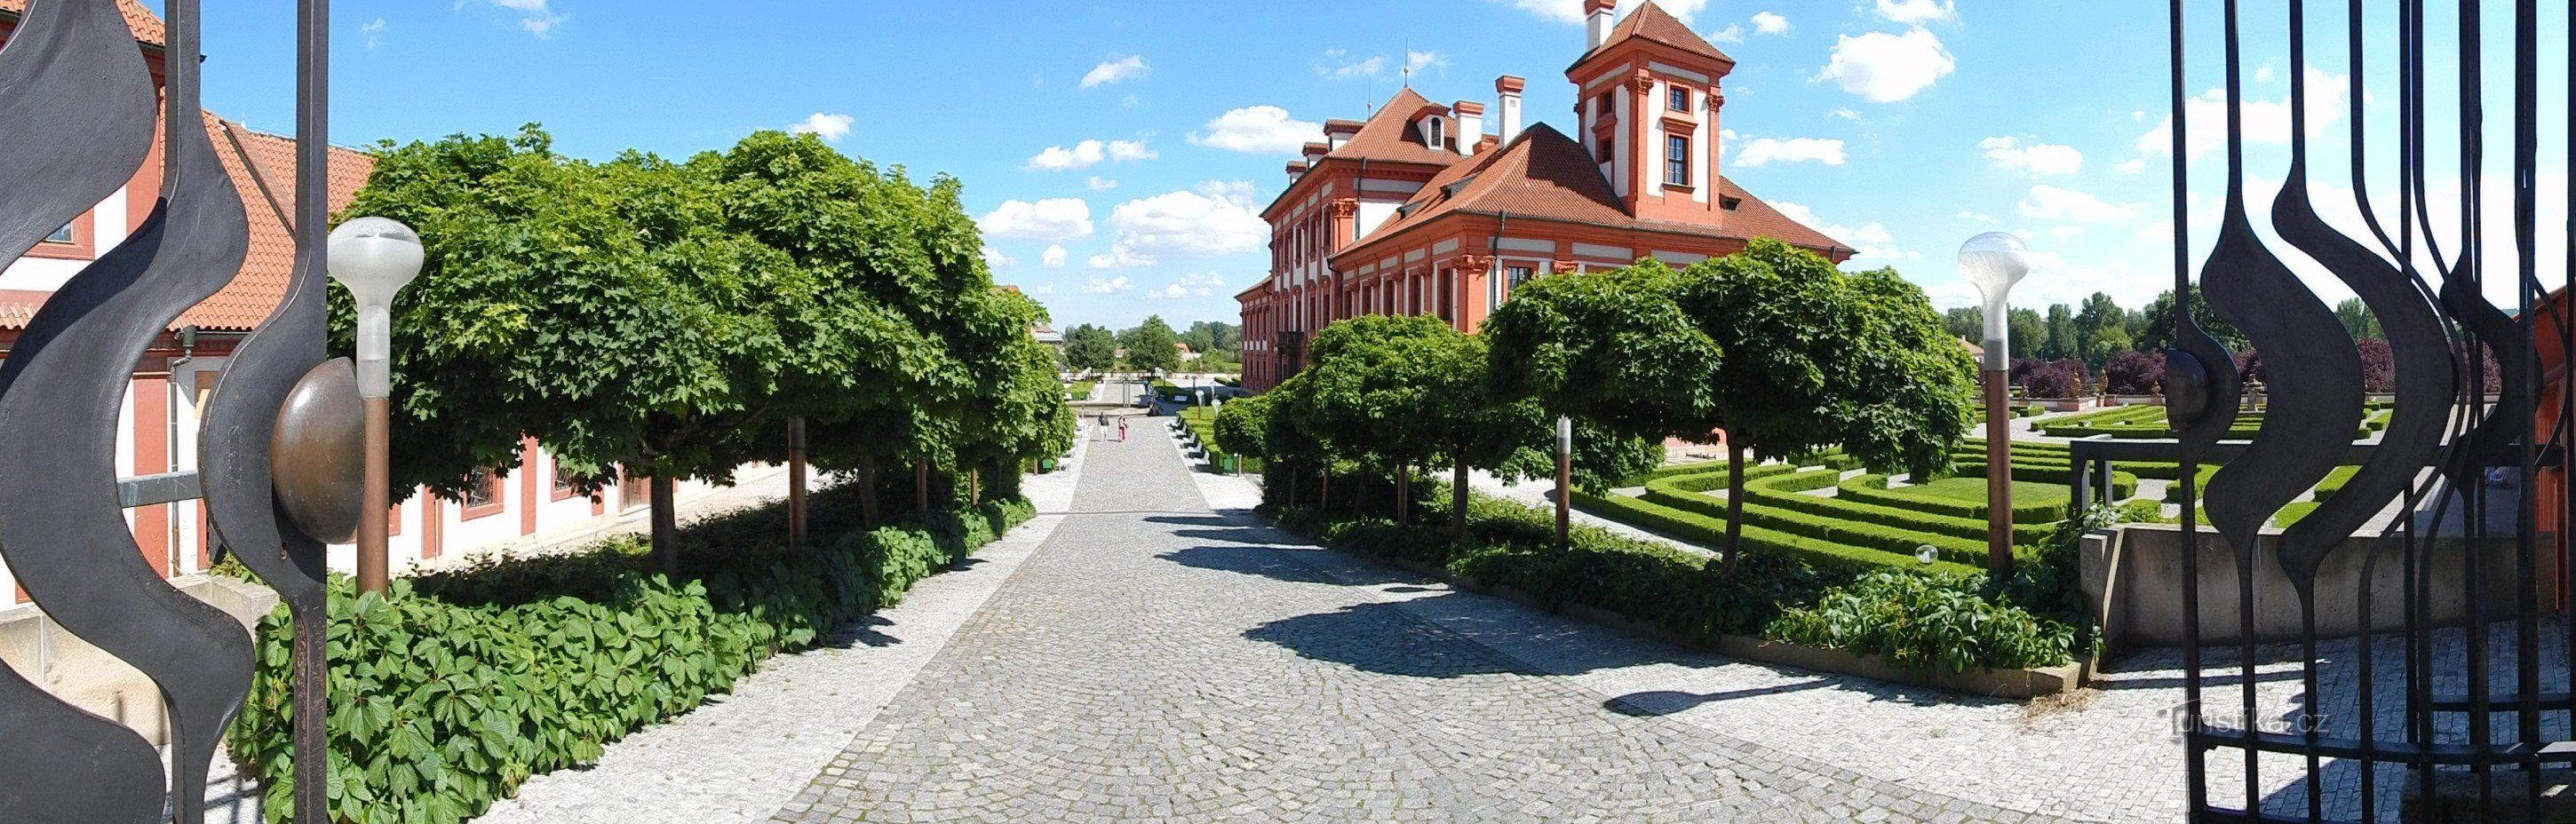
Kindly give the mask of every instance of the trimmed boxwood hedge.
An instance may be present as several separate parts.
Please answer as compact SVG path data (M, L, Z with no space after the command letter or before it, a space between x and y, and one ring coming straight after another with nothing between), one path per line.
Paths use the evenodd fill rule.
M1723 489L1729 486L1731 473L1725 470L1722 462L1716 471L1676 475L1647 481L1638 485L1659 485L1682 491L1697 493ZM1748 484L1757 479L1767 478L1795 471L1796 467L1786 464L1764 464L1747 467L1743 474Z
M1747 504L1762 504L1814 514L1833 520L1862 522L1915 531L1927 536L1944 535L1973 542L1982 547L1988 526L1984 521L1953 517L1798 493L1802 491L1832 487L1839 481L1839 475L1829 470L1804 472L1747 483ZM2034 543L2049 536L2051 525L2044 524L2015 524L2014 544Z
M855 522L857 484L841 484L813 495L815 543L798 551L785 547L783 502L704 519L681 532L682 584L652 571L644 542L632 536L606 539L581 552L497 561L394 582L388 596L354 596L349 579L336 576L329 586L329 690L338 700L329 722L333 782L327 793L332 822L456 822L479 814L539 773L595 763L608 744L723 693L764 659L825 640L1034 513L1026 501L992 501L970 510L936 512L931 520L862 530ZM283 605L256 628L257 660L250 698L225 739L246 774L265 779L268 821L286 821L293 792L289 725L290 631Z
M1927 568L1908 553L1898 554L1787 532L1756 523L1752 513L1756 507L1749 506L1740 537L1750 559L1773 553L1850 576L1888 568ZM1654 500L1616 496L1597 496L1577 491L1572 499L1576 509L1704 546L1723 547L1727 525L1723 517L1668 506ZM1979 569L1953 560L1937 560L1927 567L1936 572L1971 574Z
M1941 558L1966 564L1982 563L1986 550L1982 532L1975 541L1909 526L1833 517L1769 504L1749 494L1742 513L1745 525L1887 554L1892 559L1910 560L1921 545L1933 545ZM1728 504L1721 498L1677 491L1667 484L1650 484L1641 500L1651 504L1695 514L1714 521L1722 531ZM1830 479L1836 474L1830 470L1810 470L1799 475ZM1800 485L1814 482L1801 478Z

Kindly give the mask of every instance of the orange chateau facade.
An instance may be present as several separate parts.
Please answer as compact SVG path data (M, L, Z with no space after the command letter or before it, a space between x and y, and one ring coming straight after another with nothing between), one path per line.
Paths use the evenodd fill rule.
M1240 294L1245 387L1258 392L1276 385L1302 366L1306 336L1334 320L1362 314L1432 314L1469 333L1521 283L1539 275L1624 266L1648 257L1678 266L1742 250L1751 238L1769 237L1843 261L1854 251L1785 216L1719 175L1721 82L1735 61L1650 1L1614 23L1615 0L1587 0L1587 50L1564 74L1577 88L1577 128L1571 136L1541 123L1522 129L1522 77L1497 79L1496 134L1485 134L1486 104L1462 100L1443 107L1406 88L1363 121L1328 120L1324 142L1306 144L1303 159L1287 164L1291 185L1263 212L1273 231L1271 273Z

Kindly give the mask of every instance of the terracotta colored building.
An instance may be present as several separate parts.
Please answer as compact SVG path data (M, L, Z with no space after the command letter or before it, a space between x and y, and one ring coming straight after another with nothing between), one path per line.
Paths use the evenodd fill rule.
M1680 266L1742 250L1751 238L1769 237L1843 261L1854 251L1783 215L1719 174L1721 82L1735 61L1650 1L1614 22L1615 0L1587 0L1587 48L1564 74L1579 89L1572 135L1541 123L1522 128L1522 77L1498 78L1493 135L1485 132L1486 104L1464 100L1441 106L1406 88L1364 121L1328 120L1324 137L1286 167L1292 183L1263 213L1273 228L1271 274L1237 295L1243 317L1245 388L1257 391L1274 386L1302 366L1305 336L1334 320L1364 314L1432 314L1471 334L1517 286L1535 276L1624 266L1648 257Z

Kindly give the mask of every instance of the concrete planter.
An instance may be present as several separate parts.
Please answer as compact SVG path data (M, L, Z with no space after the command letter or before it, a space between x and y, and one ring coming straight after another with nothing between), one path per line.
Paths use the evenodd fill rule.
M2090 667L2085 660L2049 668L2006 670L1978 669L1954 674L1897 667L1880 656L1769 641L1757 637L1728 635L1705 639L1690 637L1612 611L1583 604L1563 603L1551 604L1508 586L1489 584L1453 574L1446 569L1417 562L1371 556L1373 560L1449 584L1454 588L1495 596L1527 606L1677 646L1812 671L1833 673L1941 690L1958 694L2021 701L2078 687Z
M2181 572L2182 532L2175 525L2131 524L2086 536L2080 551L2081 584L2093 608L2107 648L2170 647L2185 643ZM2404 626L2403 538L2352 537L2326 558L2316 577L2316 629L2323 637L2350 637L2363 626L2358 600L2368 573L2369 623L2374 632L2398 631ZM2275 555L2280 533L2269 529L2257 538L2254 555L2253 639L2258 643L2282 643L2305 637L2298 593ZM2214 530L2203 529L2197 542L2202 643L2236 643L2241 635L2235 555ZM2485 548L2491 579L2486 621L2513 618L2516 601L2514 541L2490 540ZM2436 564L2432 591L2447 594L2429 605L2429 619L2435 626L2457 626L2469 619L2459 563ZM2556 554L2543 551L2533 583L2543 609L2555 608ZM2471 542L2458 537L2429 539L2431 557L2457 559L2472 551ZM2539 545L2550 546L2554 538L2543 532Z
M159 688L140 671L65 630L31 604L0 610L0 660L54 695L81 708L124 725L156 745L168 743L163 701ZM169 584L183 593L214 606L252 630L278 603L274 591L239 580L219 576L197 575L172 579Z

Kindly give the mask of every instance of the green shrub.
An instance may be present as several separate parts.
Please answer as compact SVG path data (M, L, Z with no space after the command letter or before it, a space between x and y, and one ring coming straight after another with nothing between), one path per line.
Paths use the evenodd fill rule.
M1730 485L1730 474L1719 461L1717 470L1686 474L1678 474L1642 482L1637 485L1646 485L1660 481L1662 485L1672 489L1696 493L1725 489ZM1789 464L1762 464L1746 467L1743 474L1748 484L1753 480L1786 474L1797 469Z
M1802 491L1832 487L1839 481L1839 474L1829 470L1812 470L1747 483L1747 502L1800 511L1830 519L1875 524L1920 532L1927 536L1948 536L1982 543L1988 534L1985 521L1944 516L1798 493ZM2018 544L2035 542L2049 535L2049 525L2044 524L2016 524L2014 542Z
M2027 464L2016 460L2012 465L2012 478L2018 482L2071 486L2072 472L2065 463ZM2112 500L2121 500L2134 496L2139 476L2126 470L2132 464L2120 463L2113 473ZM1984 478L1987 474L1987 466L1980 460L1974 463L1954 464L1954 472L1961 477Z
M1749 559L1768 552L1793 557L1810 565L1848 575L1864 573L1890 567L1913 569L1926 567L1913 556L1913 547L1925 541L1918 540L1898 552L1845 544L1770 527L1770 520L1759 520L1750 505L1740 535ZM1727 525L1721 510L1717 514L1673 507L1654 500L1577 493L1573 499L1577 509L1707 547L1723 547ZM1950 559L1958 556L1957 546L1944 547L1931 569L1965 574L1977 568ZM1982 562L1982 544L1975 557Z
M355 597L346 577L330 582L330 691L338 700L329 721L334 781L327 794L335 822L455 822L480 814L536 774L596 762L607 744L728 690L763 658L813 644L901 596L911 585L1033 514L1026 501L993 501L973 510L942 512L928 524L860 530L854 522L851 483L817 492L813 534L832 537L798 551L783 546L783 504L704 519L682 530L682 565L698 579L679 584L647 571L645 545L633 537L610 538L574 554L484 563L393 584L388 596ZM251 695L226 740L248 774L266 779L268 821L285 821L293 791L289 730L290 632L282 606L255 631L258 654Z
M2003 600L1984 597L1976 577L1932 576L1882 572L1825 593L1814 605L1786 607L1764 632L1771 640L1884 656L1892 665L1919 670L1958 673L1973 668L2022 668L2059 665L2070 659L2075 639L2071 629Z

